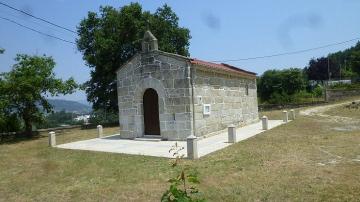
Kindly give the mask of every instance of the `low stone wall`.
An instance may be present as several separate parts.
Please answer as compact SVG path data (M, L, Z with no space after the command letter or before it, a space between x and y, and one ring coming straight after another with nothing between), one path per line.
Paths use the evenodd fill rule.
M327 102L332 101L334 101L349 97L358 96L360 96L360 89L353 89L349 90L343 89L326 89L325 94L325 98Z

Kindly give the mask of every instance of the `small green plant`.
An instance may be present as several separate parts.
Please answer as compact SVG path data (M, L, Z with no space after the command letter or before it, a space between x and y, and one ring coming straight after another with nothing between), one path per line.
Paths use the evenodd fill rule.
M184 147L179 146L177 142L168 151L176 158L170 162L171 168L176 169L176 173L177 173L175 177L169 179L170 186L168 190L164 193L161 199L162 202L202 202L207 200L198 197L199 191L196 186L200 182L198 178L198 172L186 165L185 166L181 164L183 157L184 159L184 154L180 154L181 151L184 150Z
M321 97L323 94L323 87L321 85L317 85L313 90L313 93L315 97Z

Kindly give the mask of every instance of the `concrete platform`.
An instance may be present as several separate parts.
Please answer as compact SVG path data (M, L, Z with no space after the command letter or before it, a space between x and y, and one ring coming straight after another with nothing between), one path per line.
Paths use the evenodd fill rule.
M119 138L119 134L115 134L115 135L99 138L69 143L56 146L58 148L80 150L96 151L105 152L152 156L160 157L173 158L172 154L169 153L169 149L177 142L179 146L185 147L182 153L186 156L186 141L146 141L128 140ZM199 157L201 157L231 145L228 141L228 137L227 130L221 134L198 140L198 147ZM236 129L237 137L237 142L247 139L263 132L261 122L258 122L247 126ZM285 123L281 120L269 120L269 130Z

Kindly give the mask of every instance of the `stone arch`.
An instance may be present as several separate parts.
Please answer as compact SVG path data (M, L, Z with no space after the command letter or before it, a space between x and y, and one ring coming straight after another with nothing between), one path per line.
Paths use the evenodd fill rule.
M164 130L165 130L161 125L161 115L165 113L165 89L163 84L160 80L150 77L149 78L145 78L140 81L136 86L136 88L134 94L134 100L136 103L138 114L137 123L138 121L140 131L138 131L138 137L142 137L145 133L144 128L144 121L143 102L143 96L146 90L149 89L154 89L156 92L158 96L159 113L160 123L160 133Z
M160 80L150 77L149 78L145 78L143 79L137 84L135 92L135 98L138 99L142 98L143 94L147 88L152 88L157 91L159 97L165 98L165 90L164 86Z

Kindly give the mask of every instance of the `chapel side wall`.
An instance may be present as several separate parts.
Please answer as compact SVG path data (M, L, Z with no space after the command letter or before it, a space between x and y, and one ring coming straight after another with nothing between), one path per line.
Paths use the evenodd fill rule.
M155 51L150 53L140 54L120 69L117 73L118 97L119 112L120 134L121 138L129 138L142 137L144 133L143 108L143 94L147 88L152 88L157 91L159 98L159 113L161 136L163 139L174 140L185 140L187 136L191 135L192 130L190 106L190 82L188 76L187 63L185 60L160 54Z
M196 136L201 136L215 134L220 131L227 128L229 124L233 124L237 126L243 126L258 121L258 107L257 98L256 79L251 79L205 71L197 68L195 69L194 88L194 99ZM211 115L203 115L203 104L211 104ZM245 93L245 87L247 83L249 90L248 96Z

